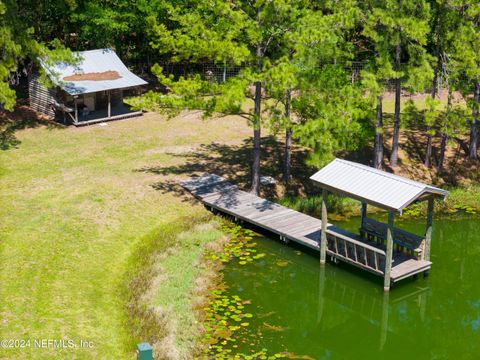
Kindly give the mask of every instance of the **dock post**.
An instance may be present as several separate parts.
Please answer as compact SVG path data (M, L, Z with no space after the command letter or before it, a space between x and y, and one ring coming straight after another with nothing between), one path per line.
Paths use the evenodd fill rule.
M364 223L367 213L367 203L363 202L361 204L361 225L363 228Z
M360 235L363 239L365 234L362 229L364 228L364 224L367 214L367 204L366 202L362 202L361 205L361 220L360 231Z
M393 242L394 220L394 216L395 216L393 211L389 211L388 216L387 240L386 256L384 276L384 291L390 291L390 280L392 263L393 247Z
M433 226L433 214L434 204L434 200L432 197L428 199L427 222L426 228L425 243L425 247L423 256L423 260L430 261L430 251L432 234Z
M324 265L326 261L326 255L327 235L326 233L328 221L327 216L327 210L328 192L325 188L322 191L322 213L321 226L320 249L320 265Z

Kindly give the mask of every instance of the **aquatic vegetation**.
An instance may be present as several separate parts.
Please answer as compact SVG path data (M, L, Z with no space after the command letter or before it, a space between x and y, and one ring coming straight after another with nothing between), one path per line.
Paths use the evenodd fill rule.
M203 356L207 358L224 359L276 359L285 357L280 354L269 355L267 349L255 350L259 338L262 334L250 332L250 320L255 317L249 310L252 301L243 299L237 295L228 294L226 285L222 282L211 293L210 300L203 309L204 313L204 333L201 341L204 345ZM253 240L258 235L253 231L225 222L222 226L222 231L230 235L230 240L224 245L221 251L209 250L205 252L206 259L220 262L224 264L230 261L237 260L239 265L245 265L262 258L267 254L257 252L255 248L258 244ZM238 353L238 343L248 341L252 349L251 354Z
M287 267L289 264L289 262L285 260L281 260L279 261L275 264L279 267Z
M455 210L453 211L463 211L469 214L477 214L477 213L476 209L470 206L461 204L456 204L458 205L454 205L453 209Z
M216 252L212 250L206 252L206 257L211 260L218 260L225 264L236 257L239 261L239 265L244 265L265 256L265 254L257 254L257 250L255 248L257 244L253 240L257 234L251 230L242 228L241 226L232 226L230 222L225 222L222 227L222 231L230 236L230 241L225 244L221 252Z
M281 326L277 326L270 324L266 322L263 322L263 326L267 329L276 332L282 332L286 330L287 329Z

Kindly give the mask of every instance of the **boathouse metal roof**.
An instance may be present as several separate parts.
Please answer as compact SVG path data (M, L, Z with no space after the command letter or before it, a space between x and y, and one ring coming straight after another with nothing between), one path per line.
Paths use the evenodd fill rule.
M83 51L77 53L80 59L78 63L72 65L64 62L60 62L53 65L47 65L45 62L41 61L42 66L54 83L71 95L78 95L116 89L123 89L147 84L147 82L129 71L114 51L110 49L98 49L96 50ZM118 73L119 78L111 80L92 80L68 81L62 80L66 77L81 74L103 73L113 71Z
M399 176L361 164L337 158L309 178L317 183L322 187L332 192L347 196L373 205L383 209L396 211L401 213L404 208L418 200L423 200L431 196L437 196L443 198L447 196L448 192L439 188L428 185Z

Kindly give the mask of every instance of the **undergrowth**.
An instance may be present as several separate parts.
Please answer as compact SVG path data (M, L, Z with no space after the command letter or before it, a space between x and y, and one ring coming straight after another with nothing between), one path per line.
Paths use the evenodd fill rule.
M439 200L435 202L435 213L439 215L447 215L457 213L480 214L480 185L472 185L466 188L461 187L453 188L447 188L449 193L445 201ZM329 195L328 200L328 207L329 217L334 219L338 218L342 220L349 217L360 215L361 207L360 202L346 197L333 195ZM322 195L314 195L309 197L300 196L296 197L289 197L279 200L279 204L321 219L321 213ZM422 217L426 216L427 210L427 202L419 202L409 206L404 210L403 215L410 217ZM368 212L373 213L383 212L383 210L370 206Z

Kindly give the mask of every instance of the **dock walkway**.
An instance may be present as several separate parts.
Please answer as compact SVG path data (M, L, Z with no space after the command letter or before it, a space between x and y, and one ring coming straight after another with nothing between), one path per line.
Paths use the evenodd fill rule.
M194 177L181 182L181 186L189 191L206 206L211 210L227 214L239 220L249 223L276 234L284 241L292 241L319 251L320 247L321 220L288 208L241 190L235 185L214 173L200 177ZM365 239L357 235L328 223L327 230L327 253L333 259L342 261L358 267L380 276L384 276L386 250L374 242ZM403 253L394 253L391 276L393 282L409 277L429 269L432 262L422 260L418 260Z

